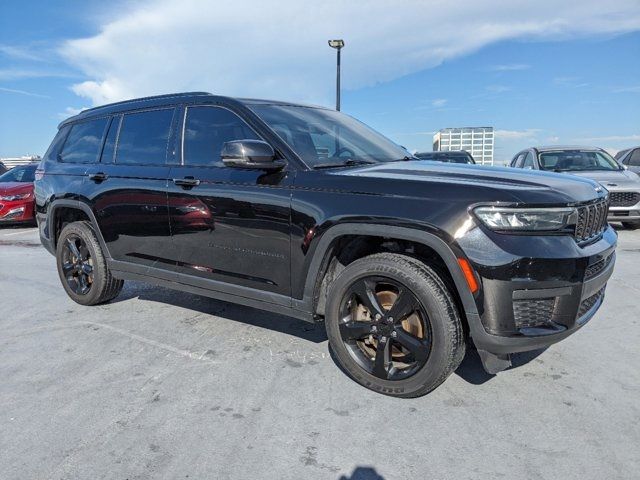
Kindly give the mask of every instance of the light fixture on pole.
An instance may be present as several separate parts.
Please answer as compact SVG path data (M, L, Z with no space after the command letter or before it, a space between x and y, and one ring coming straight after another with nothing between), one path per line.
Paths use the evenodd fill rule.
M340 112L340 76L341 54L341 50L345 44L344 40L340 39L328 40L329 46L337 50L337 66L336 89L336 110Z

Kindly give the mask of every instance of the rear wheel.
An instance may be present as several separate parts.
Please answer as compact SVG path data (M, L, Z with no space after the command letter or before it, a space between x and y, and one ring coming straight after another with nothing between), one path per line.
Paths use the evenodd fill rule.
M640 228L640 222L622 222L623 227L628 230L634 230Z
M339 363L354 380L368 388L389 395L401 397L414 397L426 394L442 383L459 365L464 355L465 347L461 321L452 296L439 276L430 267L415 259L399 254L381 253L360 259L348 265L341 273L332 286L327 303L326 327L331 346Z
M108 267L99 242L94 231L89 222L81 221L65 225L58 239L56 256L58 273L63 286L70 298L81 305L94 305L106 302L116 297L122 289L124 282L113 277Z

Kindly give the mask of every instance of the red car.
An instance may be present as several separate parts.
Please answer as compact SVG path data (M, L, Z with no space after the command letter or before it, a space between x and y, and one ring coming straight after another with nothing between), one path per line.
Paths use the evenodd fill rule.
M0 176L0 224L9 223L33 223L35 219L34 216L34 187L33 183L37 164L26 165L15 167Z

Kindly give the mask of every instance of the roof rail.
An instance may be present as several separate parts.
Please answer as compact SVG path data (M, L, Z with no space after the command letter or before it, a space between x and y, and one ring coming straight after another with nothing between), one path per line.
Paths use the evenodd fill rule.
M102 105L83 110L79 113L91 112L102 108L120 105L125 105L131 103L143 101L147 101L165 98L180 97L184 96L201 95L211 95L211 93L202 91L195 91L193 92L185 92L165 94L138 98L126 100L121 101Z

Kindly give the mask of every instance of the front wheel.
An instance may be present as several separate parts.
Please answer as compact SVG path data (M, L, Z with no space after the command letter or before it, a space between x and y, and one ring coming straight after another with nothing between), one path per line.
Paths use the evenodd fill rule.
M465 351L464 335L459 314L452 296L445 284L435 271L416 259L399 254L381 253L360 259L348 265L335 281L329 293L325 319L328 337L337 361L352 378L365 387L388 395L407 398L421 396L435 389L459 366Z
M71 299L82 305L94 305L106 302L116 297L123 287L123 281L113 277L108 267L100 244L90 223L85 221L77 221L69 224L64 227L58 239L56 252L57 268L62 285Z

